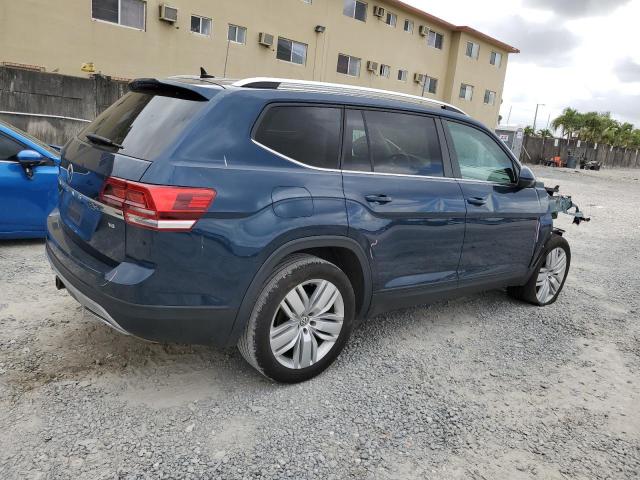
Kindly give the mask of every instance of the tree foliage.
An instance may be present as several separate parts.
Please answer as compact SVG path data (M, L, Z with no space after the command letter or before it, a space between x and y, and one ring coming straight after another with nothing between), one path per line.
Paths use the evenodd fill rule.
M552 127L556 130L560 129L563 137L595 143L602 143L624 148L640 148L640 130L635 128L631 123L622 123L612 118L610 113L592 112L583 113L571 108L566 108L560 116L553 120Z
M553 132L552 132L548 129L542 129L537 132L537 136L544 138L554 137L553 136Z

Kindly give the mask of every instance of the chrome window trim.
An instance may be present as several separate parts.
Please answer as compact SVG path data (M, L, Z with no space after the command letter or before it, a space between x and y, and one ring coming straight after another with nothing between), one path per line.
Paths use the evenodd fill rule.
M312 166L296 160L278 152L264 145L252 138L251 141L257 146L281 158L299 166L309 169L314 170L333 173L366 175L375 175L397 177L404 177L424 179L451 181L460 180L453 177L439 176L441 177L406 174L401 174L378 172L370 172L353 170L331 169Z

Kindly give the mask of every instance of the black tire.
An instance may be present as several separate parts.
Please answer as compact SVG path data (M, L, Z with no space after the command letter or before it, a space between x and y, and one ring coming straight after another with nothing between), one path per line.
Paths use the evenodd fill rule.
M268 378L283 383L297 383L313 378L330 366L343 349L353 329L355 314L355 296L352 285L344 272L335 265L317 257L305 254L295 254L288 257L276 267L258 297L244 331L238 343L238 348L247 362ZM296 369L288 368L280 363L272 351L270 341L270 331L272 322L281 302L288 293L298 285L312 279L328 280L336 286L342 296L344 307L344 319L338 338L326 355L309 367Z
M544 306L549 305L555 302L562 291L570 269L571 255L570 246L566 239L554 233L545 246L542 255L531 276L525 285L521 286L510 287L506 290L511 297L530 303L537 306ZM554 296L549 300L545 302L541 302L538 298L537 294L536 283L541 269L545 263L547 255L556 248L562 248L566 255L566 267L561 284Z

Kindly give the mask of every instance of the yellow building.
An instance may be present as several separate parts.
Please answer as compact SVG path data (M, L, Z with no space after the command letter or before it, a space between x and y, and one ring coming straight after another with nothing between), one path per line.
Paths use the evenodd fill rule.
M158 0L20 0L0 2L0 63L28 65L69 75L84 76L94 72L121 78L153 77L198 73L201 66L213 75L234 78L270 76L350 84L427 96L453 104L493 128L497 123L509 53L518 53L517 49L470 28L457 26L396 0L172 0L165 2Z

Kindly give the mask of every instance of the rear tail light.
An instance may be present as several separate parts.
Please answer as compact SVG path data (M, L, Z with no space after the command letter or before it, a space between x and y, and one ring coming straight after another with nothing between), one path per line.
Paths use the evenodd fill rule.
M146 184L125 180L109 176L106 180L99 197L101 202L122 212L124 218L127 223L154 230L169 231L189 231L208 209L215 198L217 192L212 189L200 188L165 186Z

